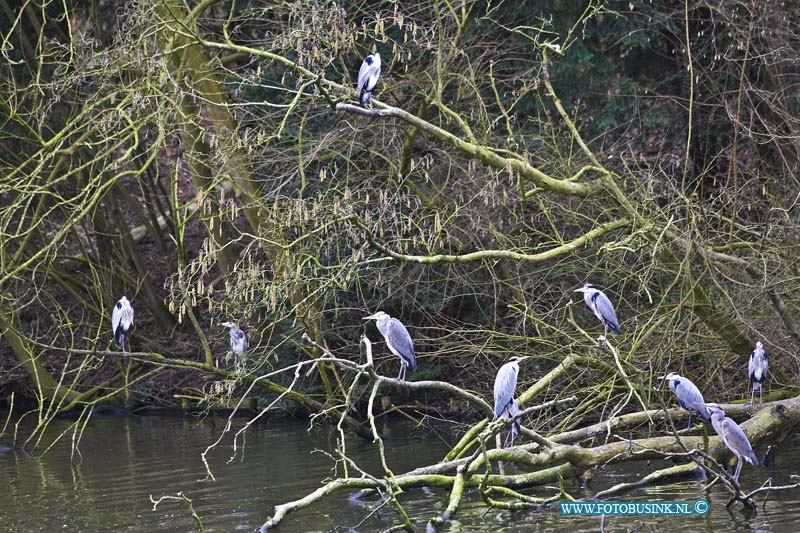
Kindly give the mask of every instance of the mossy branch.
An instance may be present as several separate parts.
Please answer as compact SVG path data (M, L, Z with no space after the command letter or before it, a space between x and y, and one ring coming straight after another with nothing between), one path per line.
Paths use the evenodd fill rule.
M489 147L467 141L400 108L382 105L375 109L367 109L347 103L338 103L336 107L337 111L347 112L372 117L390 117L397 118L436 138L463 153L471 156L485 164L498 170L515 172L538 187L551 192L569 196L586 197L600 190L600 182L582 183L554 178L520 158L512 157L503 157Z
M528 262L544 262L575 251L597 239L605 235L629 225L629 220L625 219L618 220L600 225L573 240L540 253L532 254L517 252L510 250L485 250L459 255L436 254L432 255L412 255L395 252L379 242L368 228L359 220L354 217L353 222L364 231L370 244L375 250L396 260L424 264L451 263L464 263L483 260L506 259Z

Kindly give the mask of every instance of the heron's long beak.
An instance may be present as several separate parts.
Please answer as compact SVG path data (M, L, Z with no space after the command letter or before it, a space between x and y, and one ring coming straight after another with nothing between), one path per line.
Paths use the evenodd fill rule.
M362 320L366 320L377 319L377 314L374 314L363 318Z
M576 289L572 292L578 292L585 293L586 291L586 289L582 287L577 289Z
M518 358L517 362L521 364L522 363L527 360L530 359L531 356L523 356Z

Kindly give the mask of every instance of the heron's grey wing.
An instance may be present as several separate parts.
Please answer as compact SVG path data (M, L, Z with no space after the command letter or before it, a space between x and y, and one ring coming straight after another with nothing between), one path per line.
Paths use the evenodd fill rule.
M375 61L371 67L369 72L369 76L367 84L367 88L371 91L375 89L379 80L381 73L381 64L379 61Z
M620 331L620 327L613 305L608 297L601 291L597 291L593 296L595 308L602 318L614 332L618 334Z
M766 374L767 364L766 353L762 350L755 349L751 354L750 360L748 366L748 374L751 381L762 382Z
M372 67L373 59L371 55L368 55L363 61L359 71L358 78L357 86L359 95L361 95L362 91L365 87L369 78Z
M121 320L122 314L122 307L120 302L117 302L113 308L112 317L112 332L115 334Z
M757 364L757 360L756 359L757 355L755 349L751 353L748 365L748 376L751 381L754 381Z
M230 330L230 339L232 346L235 342L235 344L243 346L246 341L246 337L243 331L237 327Z
M493 389L495 418L499 418L513 401L517 383L517 375L518 369L516 365L512 364L506 364L501 367L496 377Z
M245 334L240 328L234 331L236 336L236 341L239 346L242 353L246 352L248 348L248 342L247 338Z
M726 417L721 424L724 435L724 439L728 447L740 454L745 460L754 465L758 465L759 461L752 448L748 438L744 431L731 419Z
M393 317L389 323L386 336L389 346L397 350L399 356L405 360L411 368L412 371L416 369L416 365L415 352L412 339L407 329L401 321Z
M705 420L710 419L710 414L705 406L697 405L699 403L704 403L704 398L698 387L690 380L682 378L676 389L679 402L684 409L697 411Z

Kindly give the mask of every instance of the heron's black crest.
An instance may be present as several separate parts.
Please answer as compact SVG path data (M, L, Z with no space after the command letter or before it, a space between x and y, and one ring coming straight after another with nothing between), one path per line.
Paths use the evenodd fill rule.
M373 57L374 56L370 55L365 58L365 62L369 65L372 65L373 61Z
M116 307L117 309L121 309L122 307L121 301L119 301L116 303Z
M596 292L592 294L591 299L592 302L596 302L597 298L598 298L600 293L598 292Z

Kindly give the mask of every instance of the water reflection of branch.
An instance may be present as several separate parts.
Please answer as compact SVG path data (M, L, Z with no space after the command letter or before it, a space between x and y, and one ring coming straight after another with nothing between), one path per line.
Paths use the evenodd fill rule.
M220 443L226 434L230 432L234 419L243 403L259 382L294 369L294 377L290 385L283 390L268 406L264 408L254 417L235 433L233 444L233 454L228 461L228 464L235 459L238 448L238 438L254 423L259 419L275 405L294 391L294 388L300 376L302 368L306 366L314 367L320 362L320 359L300 362L252 379L246 391L241 395L237 403L232 410L227 419L226 424L216 441L209 445L201 455L201 458L206 469L207 477L213 480L216 480L207 461L207 454ZM345 362L350 362L346 360L339 360Z
M154 499L152 495L149 496L150 500L153 504L153 512L157 509L158 505L163 501L182 501L186 503L189 510L198 527L198 531L202 533L205 531L202 521L198 514L196 512L193 506L192 500L187 497L183 492L178 492L176 496L162 496L157 500Z

